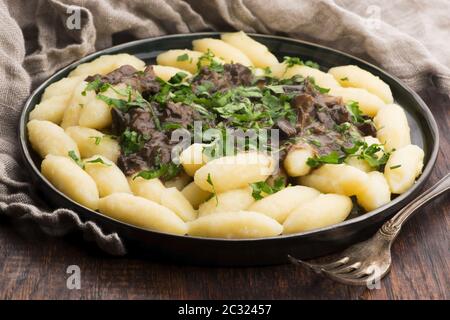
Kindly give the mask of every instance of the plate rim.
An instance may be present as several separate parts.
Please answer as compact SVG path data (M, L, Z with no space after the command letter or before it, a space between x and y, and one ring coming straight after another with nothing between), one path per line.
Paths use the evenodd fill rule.
M184 37L210 36L215 37L220 36L221 32L205 32L174 34L135 40L93 52L77 60L58 70L33 90L23 105L19 119L18 136L21 154L27 168L53 191L76 207L80 207L90 214L120 225L147 233L153 233L163 236L168 236L183 239L205 240L219 242L257 242L307 237L311 235L319 235L331 230L350 226L379 215L420 190L424 183L429 177L435 165L439 149L439 129L435 119L430 109L420 96L400 79L377 66L362 59L342 51L308 41L295 39L283 36L252 33L246 33L250 36L300 44L323 50L349 58L375 69L384 76L391 79L411 96L417 102L430 130L434 144L430 152L430 157L421 175L410 189L385 205L364 214L336 224L304 232L260 238L231 239L223 238L213 238L185 235L178 235L139 227L113 218L88 208L73 200L57 189L44 177L33 160L26 142L26 119L33 99L38 94L54 81L54 79L81 64L98 56L112 53L109 51L117 51L131 47L160 40ZM71 209L79 215L81 213Z

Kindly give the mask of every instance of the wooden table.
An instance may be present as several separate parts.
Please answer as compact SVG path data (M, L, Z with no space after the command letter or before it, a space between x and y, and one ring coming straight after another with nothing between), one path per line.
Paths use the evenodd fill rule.
M381 282L381 289L375 290L338 284L292 265L252 268L207 268L160 264L133 258L112 258L103 254L92 245L82 241L78 235L62 238L50 238L37 231L23 233L20 225L0 219L0 298L37 299L131 299L135 298L146 299L418 299L449 299L449 226L450 196L444 196L422 210L405 226L393 248L393 271ZM438 122L441 136L441 148L436 166L426 186L431 185L450 170L450 140L449 119L450 98L433 92L421 94L432 110ZM69 290L66 286L68 265L79 265L81 272L81 290Z

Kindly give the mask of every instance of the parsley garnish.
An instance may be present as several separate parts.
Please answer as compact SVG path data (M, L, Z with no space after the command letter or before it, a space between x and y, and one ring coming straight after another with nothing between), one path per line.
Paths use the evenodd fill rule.
M176 74L169 79L168 83L173 84L178 84L182 82L184 78L185 78L189 75L187 73L183 72L177 72Z
M122 150L126 156L136 152L140 150L143 146L145 142L146 139L141 135L134 131L132 131L127 128L123 133L121 137L121 146Z
M189 55L186 53L183 54L178 56L176 60L179 61L185 61L189 60Z
M346 107L349 112L350 112L353 122L358 123L362 123L366 120L362 117L362 113L359 107L359 103L355 101L350 101L346 103Z
M99 157L97 158L86 162L89 163L99 163L106 166L111 166L111 164L105 162L102 158Z
M206 180L209 185L211 185L213 192L212 192L214 199L215 197L216 203L216 207L218 204L218 197L216 192L215 187L212 180L210 173L208 173L207 180Z
M72 150L68 152L68 156L80 167L83 169L84 169L84 165L83 160L82 162L80 158L79 158L74 150Z
M305 61L305 62L301 60L301 59L297 57L293 57L285 56L283 62L286 64L287 68L290 68L294 66L295 65L304 65L313 68L318 69L320 68L319 64L310 60Z
M395 169L401 167L401 164L397 165L395 165L390 167L390 169Z
M177 165L172 162L164 164L161 164L156 166L155 168L139 172L133 179L136 179L137 177L141 177L147 180L153 179L156 178L161 178L167 181L172 179L178 175L181 169L181 165Z
M332 152L326 155L313 157L314 158L308 158L306 164L311 167L315 168L323 164L339 164L343 162L344 161L344 157L339 155L336 151L332 151Z
M103 137L101 136L90 136L89 139L95 139L95 145L99 145L101 142Z
M285 179L284 177L280 177L274 181L273 186L272 186L265 181L255 182L257 183L251 183L250 185L252 189L252 195L255 200L260 200L264 198L264 196L266 196L277 192L285 188Z

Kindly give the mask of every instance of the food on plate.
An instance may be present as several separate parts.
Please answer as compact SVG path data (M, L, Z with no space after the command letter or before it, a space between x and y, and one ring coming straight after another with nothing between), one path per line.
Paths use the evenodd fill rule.
M297 57L277 57L265 46L243 32L223 33L220 39L206 38L193 40L192 48L174 48L159 54L155 64L145 62L129 54L105 55L76 67L68 76L48 86L40 101L30 113L27 131L30 145L42 159L41 172L54 187L79 204L113 218L144 229L179 235L232 239L262 238L304 232L329 226L376 209L390 202L392 198L409 190L423 169L424 153L420 147L412 145L408 120L402 107L394 102L389 86L373 74L356 66L336 66L327 71L315 62Z

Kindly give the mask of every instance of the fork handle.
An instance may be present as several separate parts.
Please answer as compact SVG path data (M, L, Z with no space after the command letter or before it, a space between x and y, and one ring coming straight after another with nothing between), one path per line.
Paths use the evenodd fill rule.
M379 232L382 236L388 240L394 240L397 236L402 226L417 210L430 201L436 197L444 193L450 189L450 173L447 173L444 177L422 194L418 197L408 204L396 214L391 219L384 223Z

